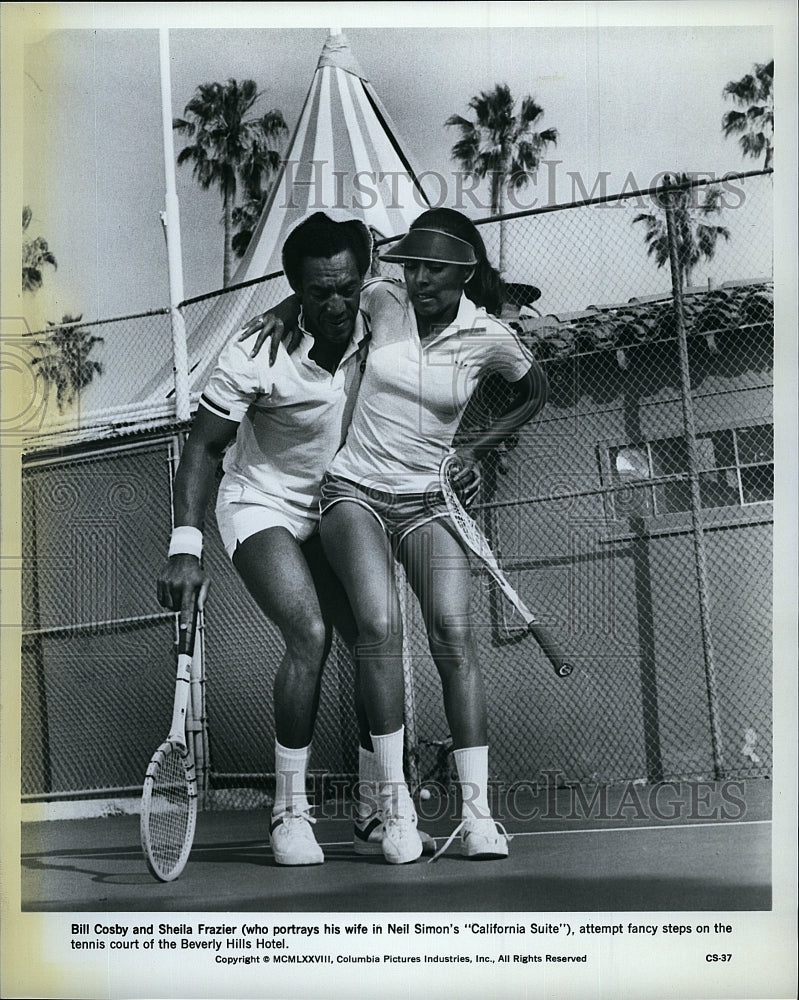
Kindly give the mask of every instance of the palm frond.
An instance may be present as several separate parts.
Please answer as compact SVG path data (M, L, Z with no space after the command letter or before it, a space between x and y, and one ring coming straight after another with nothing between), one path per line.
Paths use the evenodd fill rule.
M728 137L733 134L741 132L746 128L747 122L747 117L745 113L739 111L731 110L724 114L722 118L722 128L724 136Z
M547 145L551 144L556 145L559 138L559 131L555 128L550 128L539 133L539 140L542 144Z
M22 288L23 292L34 292L39 290L43 285L43 276L41 270L35 267L29 266L22 266Z
M744 154L752 158L757 158L763 153L766 148L767 142L765 135L760 131L755 133L748 133L741 136L740 140L740 144Z
M475 127L472 122L460 115L452 115L444 123L445 127L457 127L467 131L471 130Z
M764 155L766 168L770 167L773 159L773 89L774 59L767 63L754 65L753 71L743 76L740 80L727 82L722 92L723 97L731 100L740 110L728 110L722 117L722 132L725 139L738 134L740 146L744 156L757 159Z
M723 96L733 98L737 103L746 104L756 99L757 93L757 86L755 77L751 74L747 74L738 81L731 81L726 84L723 91Z
M720 226L709 226L701 224L697 226L696 237L698 252L697 262L700 257L705 257L708 261L712 259L715 253L716 247L719 239L724 239L727 243L730 238L730 232L726 227Z

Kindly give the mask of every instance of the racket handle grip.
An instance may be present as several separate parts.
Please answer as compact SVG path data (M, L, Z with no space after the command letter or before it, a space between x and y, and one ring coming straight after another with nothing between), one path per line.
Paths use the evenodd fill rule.
M574 666L567 662L565 655L547 628L532 622L528 628L549 660L553 667L557 676L562 678L571 675Z
M196 600L187 616L183 611L179 616L178 643L178 655L184 655L193 656L197 624L198 620L198 610Z

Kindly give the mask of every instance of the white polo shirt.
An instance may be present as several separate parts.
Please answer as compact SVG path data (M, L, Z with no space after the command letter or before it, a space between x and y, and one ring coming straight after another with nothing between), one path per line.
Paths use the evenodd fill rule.
M449 451L463 413L482 375L495 371L512 383L524 377L534 363L531 355L510 329L463 296L454 323L422 343L418 333L414 311L403 284L385 279L377 279L364 285L360 305L371 321L371 343L355 413L344 445L328 471L372 488L401 493L420 493L437 486L439 465Z
M331 374L308 357L315 340L305 330L297 348L290 356L281 343L274 365L270 367L267 347L254 358L250 358L251 343L232 340L222 353L199 402L212 413L241 423L236 438L224 455L224 493L228 500L249 503L261 503L264 497L317 513L321 478L345 439L359 386L368 325L359 314L353 335L335 372Z

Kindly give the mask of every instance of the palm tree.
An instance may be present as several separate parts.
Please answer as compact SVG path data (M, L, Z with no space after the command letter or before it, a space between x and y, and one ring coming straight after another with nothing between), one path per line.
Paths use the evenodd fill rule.
M656 210L652 213L641 213L634 218L632 224L644 223L648 254L654 258L659 268L669 263L669 247L665 208L665 199L670 197L673 208L677 235L677 255L682 289L690 285L693 270L702 259L712 260L719 239L729 240L730 232L726 227L709 221L710 217L720 214L722 206L722 193L719 187L709 188L702 202L698 204L686 173L681 174L670 191L652 196Z
M39 373L49 384L55 386L58 408L60 412L73 403L77 394L93 380L95 374L101 374L104 368L100 362L90 359L89 355L95 344L104 342L102 338L93 334L88 327L79 325L83 315L74 316L65 313L60 323L49 322L44 339L33 341L34 346L44 353L32 362L37 365Z
M22 292L34 292L41 288L43 283L43 269L46 264L57 268L56 258L49 249L47 241L41 236L31 239L23 237L30 225L32 218L32 209L28 206L23 206L22 218L23 240L22 247Z
M544 112L532 96L524 96L517 115L515 101L507 84L496 84L493 90L481 92L470 100L468 106L473 114L474 121L455 114L446 121L445 126L457 128L461 136L451 149L451 156L468 175L481 179L489 177L492 215L503 215L507 190L519 191L526 186L548 147L557 143L558 133L554 127L539 132L535 130ZM501 274L505 271L503 223L500 223L500 244L499 267Z
M238 259L243 257L249 245L256 227L264 210L268 197L268 190L257 193L252 193L240 204L234 207L231 219L235 232L232 237L231 248Z
M773 161L773 138L774 106L773 91L774 59L766 64L754 64L752 73L747 74L739 80L728 82L723 90L723 97L732 99L741 110L730 110L722 117L722 129L724 136L739 135L739 142L744 155L756 159L764 154L764 169L769 169Z
M226 84L210 83L200 85L184 110L184 118L173 119L173 128L194 141L182 149L177 158L178 165L188 162L193 163L193 175L204 190L217 187L222 195L224 236L223 283L226 287L230 279L232 255L232 216L239 184L249 193L260 190L280 166L279 152L275 147L286 135L288 130L281 111L272 110L261 116L248 117L260 95L253 80L245 80L241 84L230 78Z

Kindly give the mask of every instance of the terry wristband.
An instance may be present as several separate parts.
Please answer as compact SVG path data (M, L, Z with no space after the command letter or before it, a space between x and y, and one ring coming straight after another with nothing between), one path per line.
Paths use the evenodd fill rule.
M189 554L201 558L203 546L203 534L201 530L193 526L185 525L175 527L172 532L168 553L169 557L178 554Z

